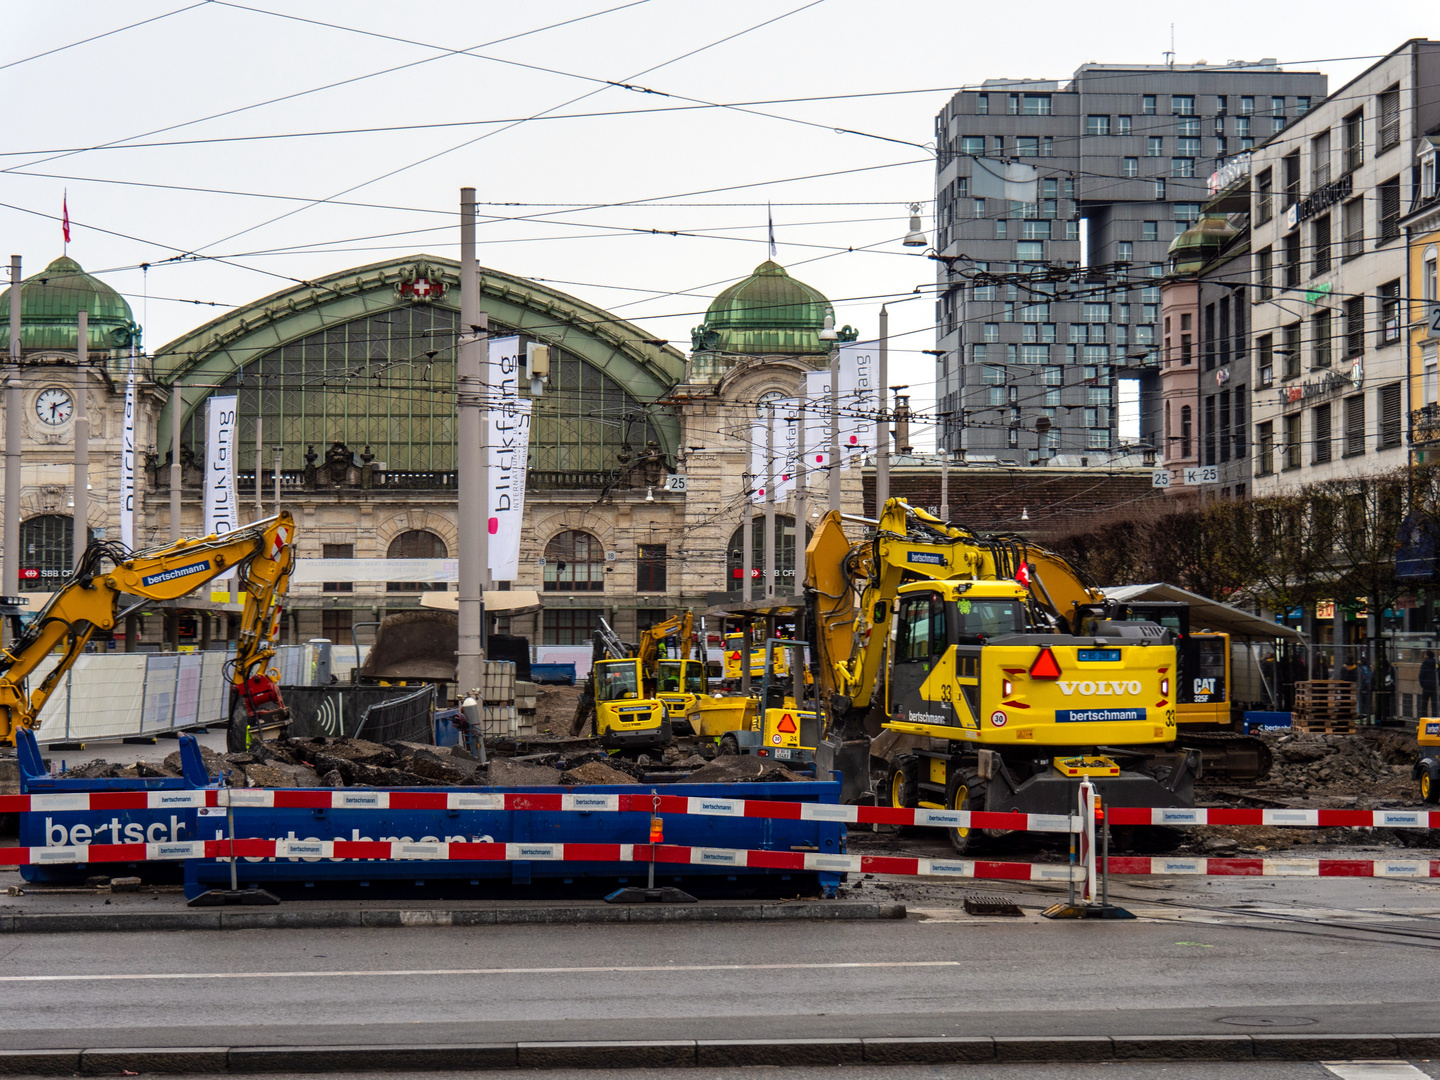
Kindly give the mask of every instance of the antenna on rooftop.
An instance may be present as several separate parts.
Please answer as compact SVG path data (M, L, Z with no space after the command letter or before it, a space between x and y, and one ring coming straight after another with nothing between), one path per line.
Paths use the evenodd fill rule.
M1166 67L1174 68L1175 56L1175 47L1174 24L1170 23L1170 50L1162 54L1165 59Z

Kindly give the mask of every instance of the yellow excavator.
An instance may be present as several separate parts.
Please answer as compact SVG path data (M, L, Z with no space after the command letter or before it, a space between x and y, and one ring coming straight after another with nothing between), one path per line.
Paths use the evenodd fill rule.
M634 651L626 646L602 618L594 636L591 672L581 694L571 726L571 735L578 735L589 725L593 736L600 739L602 747L612 752L662 748L672 741L672 728L665 704L656 695L658 646L664 635L648 635ZM649 657L649 668L642 654Z
M14 745L18 729L36 727L46 701L95 633L112 630L125 616L149 600L177 600L229 570L236 569L245 599L235 658L231 666L231 749L243 749L257 729L284 721L289 715L268 662L272 657L281 607L294 564L294 521L287 511L275 516L222 535L180 540L165 546L131 552L112 542L95 540L86 549L76 571L52 597L7 650L0 650L0 745ZM48 654L63 648L62 658L33 692L27 693L26 682Z
M869 786L870 753L865 718L876 707L884 729L915 737L915 747L895 758L875 797L893 806L1050 813L1069 813L1079 777L1090 777L1108 804L1126 806L1191 806L1199 754L1175 751L1177 655L1170 630L1155 623L1112 619L1105 600L1064 558L1016 536L979 536L893 498L883 506L872 537L854 544L846 538L838 511L824 517L807 548L807 603L821 689L828 713L827 733L816 753L818 770L841 772L844 797L862 797ZM963 853L971 842L971 829L950 829L952 844Z

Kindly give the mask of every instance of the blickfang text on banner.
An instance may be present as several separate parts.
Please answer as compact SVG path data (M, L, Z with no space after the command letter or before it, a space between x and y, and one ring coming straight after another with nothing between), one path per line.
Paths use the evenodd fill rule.
M235 530L239 525L235 478L237 459L237 397L231 396L213 396L207 400L207 416L205 519L204 526L206 534L224 535ZM217 580L227 579L233 574L233 569L220 576Z
M120 519L121 543L128 551L134 547L135 437L136 395L136 366L135 347L132 341L123 412L120 490ZM181 408L180 394L176 393L173 399L173 408Z
M518 336L490 339L485 384L487 439L489 458L486 513L489 536L489 575L498 582L517 579L524 505L529 432L533 401L519 393L519 361L521 346Z

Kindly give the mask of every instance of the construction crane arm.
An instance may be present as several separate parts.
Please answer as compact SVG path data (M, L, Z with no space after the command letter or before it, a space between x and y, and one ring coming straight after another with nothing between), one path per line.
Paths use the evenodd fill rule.
M246 598L232 683L249 703L256 692L270 691L278 704L279 696L262 667L272 655L280 602L287 588L294 559L292 515L283 513L220 536L180 540L165 546L129 553L113 542L95 541L88 546L75 573L57 591L8 650L0 650L0 745L13 745L17 728L34 728L45 703L96 631L110 631L125 614L147 601L179 599L230 569L237 569ZM28 697L25 683L47 656L63 648L61 660ZM102 567L106 560L114 565L107 573Z

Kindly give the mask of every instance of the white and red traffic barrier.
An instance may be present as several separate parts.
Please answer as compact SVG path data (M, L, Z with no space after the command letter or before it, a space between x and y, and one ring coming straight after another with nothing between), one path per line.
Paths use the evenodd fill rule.
M1288 827L1360 827L1440 829L1440 811L1408 810L1374 810L1203 808L1137 808L1107 807L1106 812L1112 825L1163 825L1181 827L1211 825L1258 825Z
M1375 877L1430 878L1440 877L1440 860L1369 860L1335 859L1301 860L1269 858L1199 858L1110 856L1109 873L1115 875L1184 875L1207 876L1320 877Z

